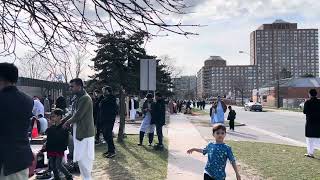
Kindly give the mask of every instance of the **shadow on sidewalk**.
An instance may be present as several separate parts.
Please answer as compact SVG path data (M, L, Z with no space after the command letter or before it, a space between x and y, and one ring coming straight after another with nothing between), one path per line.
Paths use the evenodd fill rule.
M191 157L198 153L194 153L189 155L185 151L186 156L180 155L182 153L179 151L170 151L169 153L169 157L172 156L173 156L175 160L169 162L173 165L173 166L179 167L177 168L182 170L180 171L185 171L192 172L196 174L198 174L204 170L206 164L206 160L205 161L201 161L193 157ZM206 159L206 157L204 155L203 157ZM202 155L200 154L199 154L200 156Z
M238 137L249 139L257 140L257 138L258 136L251 134L241 132L235 131L228 131L227 134Z

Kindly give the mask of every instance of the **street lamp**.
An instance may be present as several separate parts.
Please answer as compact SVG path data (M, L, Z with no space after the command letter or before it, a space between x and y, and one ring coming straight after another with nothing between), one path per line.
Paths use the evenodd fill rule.
M260 69L260 68L257 64L257 69L258 67L256 74L256 87L255 87L257 90L256 96L257 98L257 102L260 102L259 93L259 82L258 77L261 72ZM251 56L249 57L255 60L255 57L248 53L248 52L241 50L240 49L239 54L245 54Z

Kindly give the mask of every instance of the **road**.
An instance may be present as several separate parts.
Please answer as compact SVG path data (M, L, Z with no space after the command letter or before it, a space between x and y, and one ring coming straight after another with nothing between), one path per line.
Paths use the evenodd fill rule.
M233 107L237 113L237 117L236 121L247 125L251 127L275 134L283 137L288 138L304 143L305 141L305 115L300 112L279 111L277 110L273 111L261 112L252 112L246 111L241 107ZM208 112L209 107L207 107Z

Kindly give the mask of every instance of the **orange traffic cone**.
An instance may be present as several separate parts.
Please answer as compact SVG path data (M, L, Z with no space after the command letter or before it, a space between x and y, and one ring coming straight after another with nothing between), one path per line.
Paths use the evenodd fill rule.
M37 120L34 120L34 122L32 130L32 135L31 133L32 138L35 138L39 136L38 131L37 124Z

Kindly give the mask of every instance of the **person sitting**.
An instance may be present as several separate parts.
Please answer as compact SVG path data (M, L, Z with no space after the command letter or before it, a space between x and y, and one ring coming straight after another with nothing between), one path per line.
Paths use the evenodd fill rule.
M41 130L40 131L39 130L40 134L45 134L46 131L48 127L48 123L47 119L42 116L42 114L39 114L38 116L38 120L40 124L40 127L37 127Z

